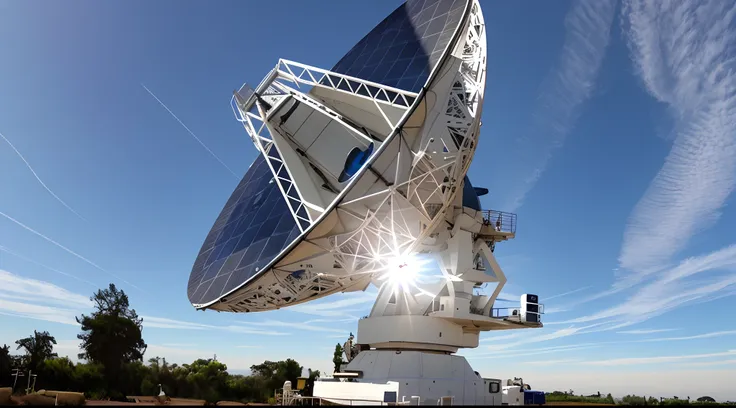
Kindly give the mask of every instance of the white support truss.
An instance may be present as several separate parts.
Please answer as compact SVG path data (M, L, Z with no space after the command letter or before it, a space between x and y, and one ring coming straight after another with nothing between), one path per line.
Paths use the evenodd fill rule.
M230 296L223 310L246 311L270 310L275 305L289 306L317 295L364 288L369 282L380 284L378 278L397 257L418 251L439 252L445 250L450 237L443 226L453 222L461 205L463 180L477 144L486 73L485 27L478 3L474 1L461 38L444 67L450 67L452 75L444 74L429 85L430 92L439 99L416 115L440 114L437 120L420 126L408 125L390 141L394 152L380 164L375 164L391 182L374 184L366 194L348 197L333 210L332 219L342 228L341 232L324 235L313 233L303 239L302 243L291 249L292 255L276 265L255 284ZM255 144L268 158L270 168L302 232L309 228L315 218L299 216L306 203L270 135L264 103L272 105L274 111L288 97L294 97L323 111L345 126L360 132L359 126L321 99L325 93L314 89L345 95L371 103L389 125L395 125L388 109L408 109L419 98L417 94L287 60L281 60L253 93L241 92L233 98L234 111ZM484 222L482 213L471 215L479 226ZM414 313L423 307L407 311Z
M351 274L368 274L387 269L387 259L391 259L409 252L418 246L438 222L444 219L444 214L452 205L458 191L450 186L462 186L462 181L477 143L480 114L478 107L482 104L485 76L485 48L480 45L485 43L483 21L475 2L463 46L462 60L451 84L451 89L444 104L443 115L437 122L448 124L443 128L433 127L426 130L422 140L433 140L416 149L399 150L397 161L411 161L411 170L402 182L389 186L382 190L340 205L338 211L348 217L356 218L359 226L354 231L331 238L332 249L343 266ZM447 151L431 151L440 142ZM397 164L395 180L402 179ZM441 160L431 160L431 156L441 156ZM361 207L372 209L361 213Z
M276 107L290 95L327 113L335 120L362 135L361 129L355 129L356 124L340 114L301 91L303 86L323 88L348 94L372 102L390 127L397 125L386 115L385 106L406 110L416 101L418 94L287 60L281 58L277 65L259 86L260 92L251 90L246 84L232 97L231 104L237 120L241 122L259 151L266 156L268 165L282 193L286 198L290 210L302 233L315 221L303 207L311 205L304 200L298 185L294 183L288 164L282 158L281 153L273 142L272 131L267 121L268 117L264 108L265 102ZM247 90L247 96L243 95L243 90Z

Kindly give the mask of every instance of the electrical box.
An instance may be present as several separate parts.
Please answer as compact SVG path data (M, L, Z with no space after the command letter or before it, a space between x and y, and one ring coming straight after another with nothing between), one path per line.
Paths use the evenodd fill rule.
M539 303L538 296L533 294L522 294L521 297L521 306L520 315L521 321L533 323L537 323L540 322L540 307Z

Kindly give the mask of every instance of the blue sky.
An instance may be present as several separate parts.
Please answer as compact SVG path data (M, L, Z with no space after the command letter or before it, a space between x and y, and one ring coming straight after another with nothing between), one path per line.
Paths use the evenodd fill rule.
M496 256L509 279L505 297L536 292L546 306L543 329L483 335L480 348L461 352L482 375L503 378L521 376L536 388L684 396L736 399L725 380L736 378L736 325L732 324L736 285L736 211L732 210L736 160L736 108L733 51L736 41L730 2L668 2L666 8L643 1L541 2L526 8L520 2L481 1L487 26L489 69L481 139L469 174L475 185L489 188L483 207L518 212L517 239L497 245ZM349 48L401 2L396 0L365 3L332 1L275 3L222 1L215 5L192 1L35 3L0 0L0 215L0 343L11 343L36 329L50 331L59 340L58 353L76 355L78 327L73 317L89 309L88 296L111 281L126 291L144 323L147 357L162 356L179 363L215 354L237 372L264 360L292 357L309 367L328 370L334 345L357 327L354 318L369 311L373 294L353 293L270 313L243 315L194 311L186 297L186 283L191 266L212 223L257 152L228 106L231 92L245 82L256 84L281 57L329 69ZM159 104L146 87L180 119L186 128ZM693 381L695 375L713 380L706 384Z

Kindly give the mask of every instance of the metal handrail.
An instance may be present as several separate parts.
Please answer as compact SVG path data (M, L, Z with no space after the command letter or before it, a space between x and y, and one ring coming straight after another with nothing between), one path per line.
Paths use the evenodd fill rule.
M510 307L492 308L491 313L491 317L501 318L505 317L509 317L511 316L508 312L509 310L518 309L520 310L520 307L516 306L514 307ZM544 313L544 305L542 304L536 304L539 306L538 312L535 312L541 315L545 314ZM506 314L502 314L503 310L507 311Z
M493 226L498 231L516 234L517 218L517 214L495 210L484 210L484 224Z
M508 310L515 309L521 309L518 307L505 307L503 308L492 308L491 312L489 317L498 318L510 317L511 316ZM487 316L484 313L483 308L478 308L470 307L470 314L482 316ZM538 314L543 315L544 313L543 309L543 305L539 305L540 307Z

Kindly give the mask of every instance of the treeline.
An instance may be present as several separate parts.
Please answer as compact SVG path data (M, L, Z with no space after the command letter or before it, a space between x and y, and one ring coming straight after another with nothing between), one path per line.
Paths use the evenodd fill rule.
M557 391L546 393L546 401L551 402L573 402L593 404L616 404L642 406L659 405L667 406L674 405L687 405L730 406L736 406L736 402L727 402L719 403L713 398L709 396L703 396L691 401L689 397L682 399L676 396L669 398L656 398L652 396L648 396L627 395L618 400L614 399L610 393L604 397L601 394L584 396L582 395L575 395L571 389L569 392Z
M189 364L169 364L165 358L155 357L144 363L143 358L147 346L142 337L142 320L130 306L127 295L110 283L108 289L98 290L91 298L96 309L90 316L83 315L77 318L82 330L78 336L82 344L82 352L78 356L83 362L75 364L66 357L58 357L54 350L56 339L47 332L34 332L32 336L15 341L16 351L22 351L21 355L10 355L11 347L5 344L0 350L0 387L13 386L16 379L13 375L14 368L26 375L19 376L15 385L16 393L26 391L29 371L36 375L34 389L83 392L88 399L100 399L125 400L126 396L140 395L157 396L161 390L171 397L200 399L212 402L226 400L246 402L271 402L275 390L282 388L285 381L289 380L296 387L297 378L301 376L303 368L293 359L275 362L269 361L250 367L252 373L248 376L228 374L226 365L213 359L198 359ZM309 371L311 380L319 376L319 371Z
M588 396L576 395L571 391L567 392L555 391L554 392L546 393L545 397L547 402L578 402L594 404L615 404L615 400L610 393L604 397L601 394Z

